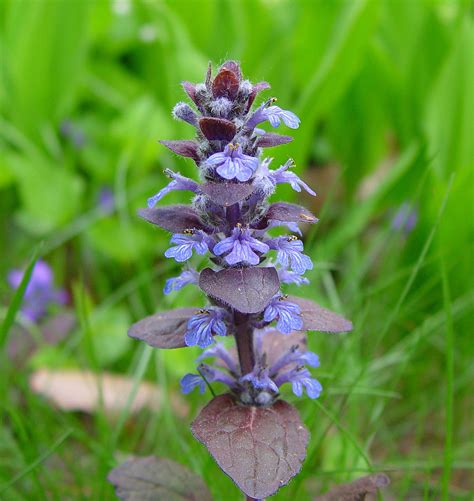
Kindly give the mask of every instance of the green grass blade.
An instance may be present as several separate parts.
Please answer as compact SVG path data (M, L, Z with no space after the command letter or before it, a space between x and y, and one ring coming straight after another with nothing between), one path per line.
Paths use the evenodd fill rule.
M2 494L13 485L18 481L23 478L36 468L42 463L58 449L67 439L71 434L73 430L69 429L61 435L53 444L51 447L42 454L34 461L23 470L16 475L9 481L7 483L0 487L0 494Z
M12 301L8 309L5 317L0 328L0 349L2 349L6 342L8 334L15 320L17 313L21 306L24 295L32 274L35 265L40 255L42 244L40 244L34 251L27 268L24 274L21 282L13 297Z
M441 273L442 277L445 319L445 374L446 386L445 409L445 445L443 469L442 484L442 500L449 500L450 496L449 490L453 459L453 416L454 394L453 390L454 382L454 340L453 323L449 283L444 260L441 260Z

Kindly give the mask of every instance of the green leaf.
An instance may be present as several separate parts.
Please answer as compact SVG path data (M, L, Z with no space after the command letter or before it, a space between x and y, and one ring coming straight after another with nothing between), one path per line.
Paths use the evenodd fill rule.
M294 141L290 146L294 158L303 160L307 158L312 144L314 131L311 126L319 118L330 109L333 104L343 93L357 72L376 24L378 8L377 2L366 0L344 3L344 8L334 25L332 35L324 57L313 73L308 75L306 86L297 103L296 112L304 118L304 126L297 130Z
M82 179L75 173L67 169L65 165L54 164L44 157L24 157L17 155L11 155L7 160L15 176L19 188L21 203L20 221L23 227L32 233L38 235L42 235L55 229L71 220L79 211L81 207L81 200L84 187Z
M39 138L39 131L46 122L56 122L67 113L79 83L88 38L86 25L89 2L75 1L33 2L26 0L16 0L8 4L5 17L5 47L3 51L6 65L5 72L8 99L6 103L10 113L17 125L34 137Z
M132 341L126 334L127 330L131 323L131 319L127 310L120 308L110 308L93 314L91 319L92 341L96 359L100 366L106 366L111 364L117 360L128 351L131 345Z
M434 88L427 107L425 119L425 130L430 154L434 157L433 164L438 175L446 179L450 173L464 167L473 166L474 160L474 143L473 139L474 107L474 65L472 61L474 46L474 24L470 16L465 16L457 40Z
M17 313L21 306L24 295L35 265L39 257L41 246L38 246L35 250L21 281L20 285L16 290L5 317L0 328L0 350L5 344L9 331L13 324Z

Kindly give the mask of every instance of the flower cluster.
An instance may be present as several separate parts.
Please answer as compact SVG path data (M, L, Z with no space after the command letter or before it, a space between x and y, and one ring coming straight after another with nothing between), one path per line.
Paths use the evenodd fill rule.
M160 325L155 325L153 316L131 328L131 335L158 347L200 346L207 349L200 359L215 356L223 367L217 368L200 362L199 374L187 374L182 381L183 392L187 393L196 387L204 391L206 382L222 381L243 404L262 406L270 405L278 395L280 385L291 383L294 394L301 396L304 387L311 398L319 397L321 385L312 378L306 366L315 367L319 364L316 355L292 346L282 352L271 364L258 333L271 327L271 336L290 336L296 331L326 329L324 322L308 320L309 310L302 311L299 303L281 292L281 284L308 284L305 273L313 268L312 260L304 253L301 224L317 222L317 218L302 206L283 202L269 203L268 199L279 184L288 184L297 192L305 191L314 197L315 193L294 171L294 163L291 159L279 167L271 168L272 159L264 155L265 149L285 144L293 139L289 136L265 130L264 126L298 128L301 121L294 113L277 106L275 98L266 99L254 107L258 93L271 87L265 82L254 84L243 78L239 63L227 60L213 78L210 66L204 83L194 84L183 82L183 87L192 104L181 102L173 108L173 116L193 127L196 133L194 140L168 140L161 143L176 154L194 160L199 172L199 182L168 169L164 172L170 179L169 183L148 199L148 207L138 212L143 218L171 233L170 245L164 256L179 263L186 263L194 256L207 256L212 264L201 271L188 265L179 275L166 281L164 293L168 294L190 284L199 286L208 296L208 305L200 310L185 309L159 316ZM169 193L177 190L190 192L193 196L192 204L160 207L158 203ZM231 355L219 344L214 344L214 336L234 336L238 349ZM291 233L274 237L269 231L275 227L285 227ZM323 311L316 304L315 315Z
M255 330L254 346L255 354L255 364L251 373L241 375L235 353L229 352L221 343L217 343L211 348L204 351L197 361L201 361L210 358L215 358L219 367L201 363L198 367L198 374L186 374L181 381L182 392L186 394L198 388L201 393L205 391L206 383L217 382L223 383L229 387L230 391L238 397L241 402L256 405L269 406L279 395L279 387L286 383L290 383L294 394L300 398L304 388L309 398L318 398L322 390L322 386L316 379L312 378L306 366L319 367L319 359L316 354L306 351L304 346L297 344L292 345L273 360L268 360L268 352L269 338L275 334L272 329Z

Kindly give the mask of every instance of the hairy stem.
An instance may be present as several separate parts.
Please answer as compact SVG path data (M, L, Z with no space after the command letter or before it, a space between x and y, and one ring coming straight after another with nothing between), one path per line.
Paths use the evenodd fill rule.
M248 320L248 315L236 312L234 314L234 319L237 330L237 332L235 336L238 354L242 375L250 373L254 369L255 360L253 342L253 327L250 326Z

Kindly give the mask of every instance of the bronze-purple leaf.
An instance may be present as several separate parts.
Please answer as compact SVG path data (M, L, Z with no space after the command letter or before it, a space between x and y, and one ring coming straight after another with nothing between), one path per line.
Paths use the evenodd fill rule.
M182 81L181 84L184 90L191 100L197 104L195 99L196 89L196 85L191 83L187 81Z
M191 158L197 162L199 160L198 149L198 144L191 140L161 140L159 142L172 151L177 154L181 156Z
M307 330L336 333L352 331L353 327L352 322L337 314L325 308L310 300L294 296L289 296L288 300L299 305L300 307L303 320L303 330Z
M214 398L201 412L191 425L192 434L205 446L221 468L247 496L257 499L263 499L272 495L281 487L289 482L300 470L305 457L309 435L302 423L296 409L286 402L280 400L270 407L260 407L244 406L237 404L231 396L226 394Z
M279 289L279 281L277 271L272 267L258 268L260 267L253 267L249 268L234 268L224 269L216 272L208 268L204 269L200 274L199 283L200 288L210 296L222 302L243 313L258 313L264 310Z
M204 136L209 140L220 140L231 141L236 133L236 127L234 123L228 120L222 118L208 117L204 117L199 120L199 126Z
M389 485L390 481L389 477L382 473L378 473L362 477L351 482L337 486L332 489L327 493L316 497L314 501L363 501L367 494L376 494L380 488L383 488Z
M237 77L239 81L241 80L242 76L240 65L237 61L231 60L229 60L222 64L221 69L226 69L232 71Z
M212 84L212 93L214 98L219 98L224 97L230 100L234 100L237 95L239 88L239 81L238 77L235 72L223 67L216 76Z
M270 205L265 217L268 220L273 220L285 222L308 223L315 224L318 220L310 211L303 207L298 205L282 202L278 202Z
M187 229L204 229L205 227L204 223L202 222L197 213L192 207L185 205L170 205L172 206L138 209L138 215L147 221L164 229L173 233L181 233Z
M246 183L222 183L208 182L200 186L200 191L209 197L213 203L222 206L227 207L232 205L245 199L251 195L255 189L253 185Z
M259 147L273 147L289 143L294 139L290 136L273 133L266 133L257 138L256 145Z
M253 85L252 89L247 106L247 111L250 109L258 93L271 87L269 83L264 81L257 83Z
M202 479L197 475L180 464L167 459L150 456L139 458L133 458L113 469L108 476L108 481L114 485L117 497L124 501L154 501L158 500L175 501L212 501L212 496Z
M266 364L269 366L273 365L277 360L281 356L289 351L294 346L298 346L298 350L302 352L307 352L307 340L306 333L301 331L294 331L287 335L282 335L278 330L270 330L265 332L262 339L262 351L266 356Z
M128 335L132 338L146 342L150 346L162 349L172 349L185 347L184 337L187 327L188 320L196 313L196 308L180 308L178 309L160 312L146 317L132 325L128 331Z

